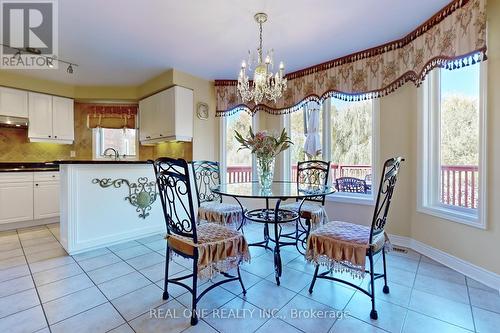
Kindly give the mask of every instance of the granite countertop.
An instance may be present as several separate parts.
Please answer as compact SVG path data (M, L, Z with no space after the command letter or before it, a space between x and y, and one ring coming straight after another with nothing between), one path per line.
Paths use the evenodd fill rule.
M30 172L53 171L59 171L59 166L51 162L0 162L0 172Z
M51 163L58 165L63 164L146 164L150 162L147 160L108 160L104 159L102 160L58 160Z
M146 164L150 162L146 160L80 160L56 160L58 161L46 162L0 162L0 172L30 172L53 171L58 171L61 164Z

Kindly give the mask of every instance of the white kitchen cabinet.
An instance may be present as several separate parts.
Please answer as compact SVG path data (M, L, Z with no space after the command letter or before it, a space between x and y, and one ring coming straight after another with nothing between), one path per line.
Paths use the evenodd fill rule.
M31 139L44 139L48 140L52 139L52 96L44 94L29 92L28 95L29 98L28 103L29 116L28 137Z
M151 96L140 101L139 104L140 113L139 114L139 128L140 126L139 137L141 142L149 140L153 138L154 134L153 135L155 125L154 122L154 113L156 109L155 105L156 99Z
M37 93L28 92L28 97L29 122L28 131L28 136L32 142L41 142L62 143L71 144L74 139L74 111L72 99Z
M2 173L0 176L0 224L33 220L33 173Z
M54 96L53 95L52 106L52 126L53 138L60 140L65 140L74 141L74 104L72 99Z
M55 217L59 216L59 181L41 181L39 182L35 181L33 189L33 220Z
M54 218L59 216L59 193L60 189L59 176L59 172L8 172L4 173L0 173L0 224L47 219Z
M9 88L0 87L0 115L5 116L27 118L28 116L28 95L27 91Z
M140 101L139 106L139 124L140 140L142 144L151 144L168 141L191 141L193 133L193 90L179 86L175 86L155 94Z

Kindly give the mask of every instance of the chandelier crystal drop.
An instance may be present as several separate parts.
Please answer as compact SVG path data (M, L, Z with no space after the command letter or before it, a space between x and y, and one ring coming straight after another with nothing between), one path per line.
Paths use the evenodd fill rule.
M280 61L278 73L273 74L273 49L267 52L265 58L263 55L263 31L262 26L267 20L267 14L263 13L258 13L253 16L259 27L259 46L257 50L257 57L256 61L249 50L249 55L248 62L243 60L239 74L237 89L240 96L244 102L253 101L257 104L261 103L264 98L270 101L276 102L282 95L286 88L287 84L287 80L284 76L284 63ZM254 67L253 79L251 82L247 71L251 74Z

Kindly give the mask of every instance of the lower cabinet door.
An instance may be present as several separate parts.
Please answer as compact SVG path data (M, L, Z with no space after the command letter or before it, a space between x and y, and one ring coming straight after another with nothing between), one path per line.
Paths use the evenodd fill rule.
M12 183L0 183L0 223L8 223L33 220L33 181L28 182Z
M59 182L53 181L48 181L46 182L35 182L33 191L34 195L34 220L55 217L59 216Z

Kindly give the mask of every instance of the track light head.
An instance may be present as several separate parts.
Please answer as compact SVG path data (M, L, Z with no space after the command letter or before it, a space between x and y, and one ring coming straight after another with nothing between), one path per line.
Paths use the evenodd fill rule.
M18 51L14 54L13 58L15 59L19 59L20 61L21 57L21 50L19 49L16 50Z
M74 70L73 69L72 64L69 64L68 68L67 69L67 73L72 74L73 74Z

